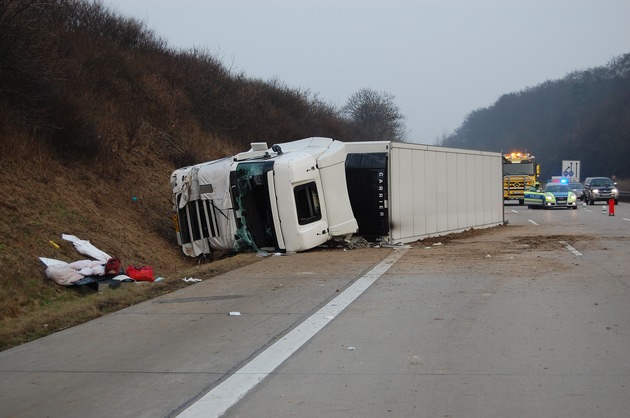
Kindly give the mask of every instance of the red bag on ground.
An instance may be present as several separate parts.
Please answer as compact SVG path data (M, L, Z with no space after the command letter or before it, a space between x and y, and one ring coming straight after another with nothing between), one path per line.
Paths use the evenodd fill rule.
M105 266L105 274L108 275L118 274L120 273L121 261L119 258L110 258L107 262Z
M149 266L143 266L139 268L131 265L124 271L126 275L137 281L145 281L154 282L153 268Z

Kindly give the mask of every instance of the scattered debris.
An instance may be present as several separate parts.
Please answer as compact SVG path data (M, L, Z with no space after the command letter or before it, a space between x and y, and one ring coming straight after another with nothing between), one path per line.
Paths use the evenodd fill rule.
M72 242L76 250L80 253L88 256L96 260L101 261L105 263L112 258L111 256L92 245L89 240L82 240L75 236L74 235L62 234L62 239L67 241Z
M132 266L138 273L128 270L123 272L121 268L121 262L119 258L113 257L96 247L87 240L81 239L73 235L62 234L62 239L72 243L79 254L88 255L91 259L80 260L72 262L67 262L60 260L42 257L38 257L46 267L46 276L60 285L69 286L86 286L94 290L100 291L109 288L119 288L122 282L153 281L153 269L149 266L144 266L138 269ZM51 239L49 243L57 250L61 247Z
M189 278L182 278L182 282L183 281L187 283L195 283L200 282L203 280L201 279L191 277Z

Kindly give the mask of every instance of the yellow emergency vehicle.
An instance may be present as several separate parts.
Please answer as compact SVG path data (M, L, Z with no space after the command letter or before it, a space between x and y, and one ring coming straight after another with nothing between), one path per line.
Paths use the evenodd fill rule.
M507 154L503 154L503 196L504 200L518 200L520 205L524 205L524 195L526 191L535 186L540 172L540 166L534 162L535 157L527 152L514 151Z

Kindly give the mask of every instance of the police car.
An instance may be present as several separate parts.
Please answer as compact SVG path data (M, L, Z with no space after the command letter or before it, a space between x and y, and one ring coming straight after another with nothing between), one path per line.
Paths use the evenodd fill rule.
M542 191L537 189L533 190L525 191L524 196L524 203L530 208L538 208L540 207L544 209L558 207L577 209L577 196L567 183L548 183Z

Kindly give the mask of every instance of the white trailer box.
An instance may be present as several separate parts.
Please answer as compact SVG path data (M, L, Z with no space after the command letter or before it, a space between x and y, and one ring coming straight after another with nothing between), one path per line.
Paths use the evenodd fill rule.
M347 159L346 174L353 211L359 225L358 234L370 239L391 244L405 243L428 237L458 232L473 228L485 228L499 225L504 222L502 187L502 155L498 153L383 141L379 142L346 142ZM370 190L374 190L374 196L367 196Z

